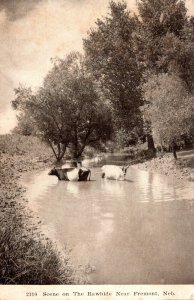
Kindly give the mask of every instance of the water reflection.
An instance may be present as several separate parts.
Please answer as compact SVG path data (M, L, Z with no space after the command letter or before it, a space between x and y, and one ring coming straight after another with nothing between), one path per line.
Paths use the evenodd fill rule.
M166 176L155 173L144 171L140 171L138 175L138 185L144 196L144 198L141 202L150 202L173 201L186 199L189 200L194 200L194 195L193 190L194 184L190 182L177 180Z
M27 186L27 192L31 207L41 218L49 236L56 241L64 248L67 243L72 249L72 255L77 264L89 263L96 266L96 272L91 277L94 283L101 284L114 284L167 283L171 284L182 283L192 283L194 279L194 261L193 257L194 249L193 231L194 225L194 206L193 183L175 180L158 174L138 170L134 167L130 167L127 174L126 181L101 180L101 172L99 168L92 168L92 182L69 182L59 181L55 178L47 175L48 171L32 175L23 179L23 183Z
M116 197L125 195L126 189L125 190L125 185L120 181L119 181L104 179L105 180L101 180L101 187L104 191L105 194L111 195L111 197Z

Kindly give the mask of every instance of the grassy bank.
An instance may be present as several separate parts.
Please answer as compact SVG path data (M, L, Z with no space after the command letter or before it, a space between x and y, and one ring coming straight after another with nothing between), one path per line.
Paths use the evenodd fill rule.
M39 225L41 221L36 221L31 212L27 209L26 202L24 195L25 190L19 185L18 180L24 172L36 169L43 169L52 162L50 149L35 138L18 136L6 135L0 137L0 230L0 284L67 284L86 283L87 280L83 272L75 269L69 259L68 253L62 255L57 249L55 244L48 239L41 231Z

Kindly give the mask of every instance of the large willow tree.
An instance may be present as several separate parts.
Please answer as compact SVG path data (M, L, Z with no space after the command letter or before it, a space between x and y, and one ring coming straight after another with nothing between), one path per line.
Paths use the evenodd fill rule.
M43 86L39 88L36 93L32 93L30 89L23 89L21 88L17 90L17 96L13 103L16 109L18 108L23 115L27 114L31 116L37 129L37 133L43 140L47 142L52 149L55 156L58 161L62 159L68 147L75 159L79 158L84 150L86 145L97 146L101 142L103 142L110 138L112 128L111 123L111 114L108 105L102 101L99 95L98 90L93 81L86 71L83 57L78 53L71 53L64 59L59 59L54 61L54 66L44 79Z

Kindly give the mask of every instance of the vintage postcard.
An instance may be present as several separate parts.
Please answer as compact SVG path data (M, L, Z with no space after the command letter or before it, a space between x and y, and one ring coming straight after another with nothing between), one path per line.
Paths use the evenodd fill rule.
M194 117L194 4L193 0L9 0L0 0L0 36L1 40L0 59L1 66L0 79L1 96L0 101L0 299L5 300L41 299L90 300L146 300L181 300L194 299Z

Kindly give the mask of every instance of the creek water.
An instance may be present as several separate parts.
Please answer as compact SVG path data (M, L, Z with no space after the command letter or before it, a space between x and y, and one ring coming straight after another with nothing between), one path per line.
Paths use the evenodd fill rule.
M118 181L102 179L100 168L93 163L91 181L85 182L71 182L59 181L55 176L48 176L49 170L27 174L23 177L22 182L27 189L27 195L30 207L41 220L44 232L62 248L67 247L72 249L71 254L74 263L78 265L90 264L95 267L95 272L91 273L90 278L92 283L97 284L189 284L194 283L194 184L191 182L176 180L163 175L140 170L133 166L129 167L125 181ZM117 159L118 164L123 162Z

